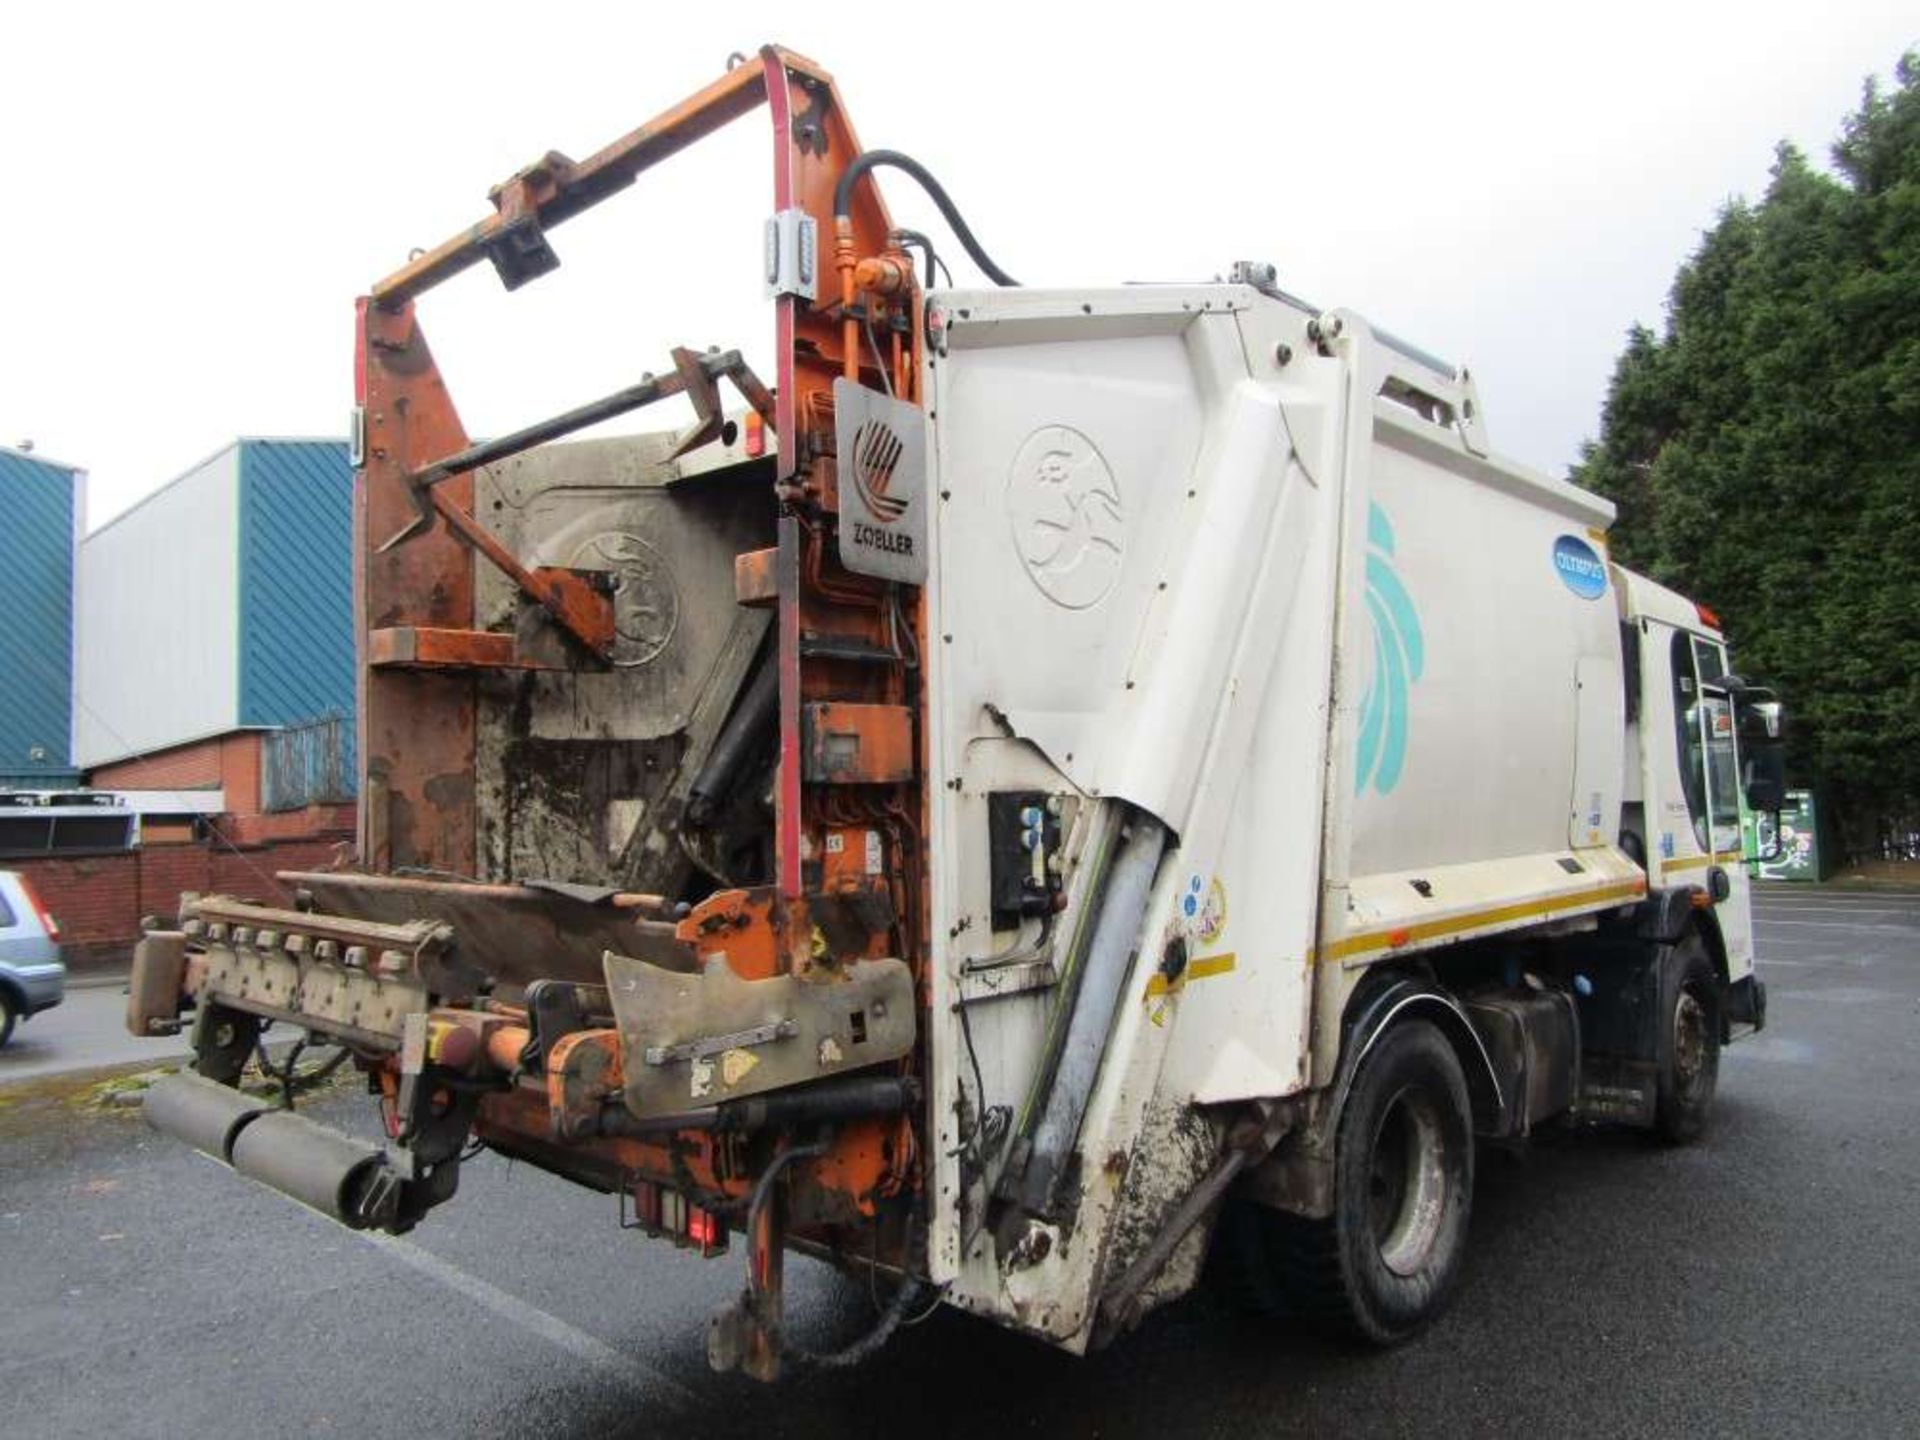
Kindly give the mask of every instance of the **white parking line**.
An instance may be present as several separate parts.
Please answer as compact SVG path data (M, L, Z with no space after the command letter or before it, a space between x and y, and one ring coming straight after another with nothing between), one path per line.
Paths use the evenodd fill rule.
M1914 928L1910 925L1838 925L1830 920L1775 920L1769 915L1760 924L1767 925L1798 925L1807 929L1848 929L1852 931L1871 931L1877 935L1912 935Z
M1896 892L1889 889L1860 889L1856 891L1838 891L1834 889L1810 889L1804 885L1754 885L1753 900L1865 900L1874 904L1900 904L1909 900L1920 903L1920 889L1902 889Z
M593 1335L401 1237L374 1231L352 1231L341 1225L341 1229L449 1289L461 1294L510 1324L549 1343L645 1395L665 1390L684 1403L699 1403L702 1398L680 1380L612 1347ZM313 1216L314 1211L282 1192L256 1182L256 1187ZM231 1168L204 1152L194 1151L197 1156L233 1176Z
M684 1383L616 1349L591 1334L403 1238L373 1231L356 1231L359 1238L438 1283L474 1301L493 1314L643 1392L671 1391L677 1400L698 1404L700 1397Z
M1799 906L1754 906L1755 917L1770 917L1777 914L1806 914L1850 917L1864 915L1887 915L1920 918L1920 907L1909 907L1905 908L1803 905Z

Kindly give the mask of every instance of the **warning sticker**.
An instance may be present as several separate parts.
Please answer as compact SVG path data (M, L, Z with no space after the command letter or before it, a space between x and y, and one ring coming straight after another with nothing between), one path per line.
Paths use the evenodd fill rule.
M1201 945L1209 945L1218 940L1225 930L1227 922L1227 895L1223 884L1217 876L1208 878L1194 872L1189 878L1181 896L1180 907L1181 918L1189 935Z

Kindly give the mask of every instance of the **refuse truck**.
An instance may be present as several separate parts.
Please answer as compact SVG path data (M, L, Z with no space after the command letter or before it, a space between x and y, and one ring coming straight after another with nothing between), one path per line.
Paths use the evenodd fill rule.
M1246 1300L1390 1344L1435 1318L1462 1274L1478 1142L1601 1123L1690 1142L1707 1127L1722 1045L1765 1024L1739 826L1781 804L1781 703L1736 673L1713 613L1608 559L1610 503L1495 455L1473 376L1346 311L1301 302L1256 262L1209 283L1030 289L1009 275L931 171L902 152L863 148L827 72L773 46L584 161L551 152L493 189L490 214L374 285L357 307L354 423L359 793L355 864L279 877L284 895L191 895L139 944L127 1009L134 1034L191 1031L193 1066L149 1092L150 1123L348 1226L403 1233L456 1195L462 1165L488 1150L615 1197L608 1219L707 1256L742 1255L744 1288L706 1330L712 1365L771 1380L785 1363L844 1363L873 1352L904 1319L942 1302L1076 1353L1110 1342L1215 1266ZM474 266L518 290L558 266L555 232L722 126L757 113L769 122L774 176L761 276L774 338L765 376L737 348L680 347L623 390L482 442L466 434L422 330L428 292ZM342 1048L381 1121L362 1139L236 1084L267 1027ZM783 1324L783 1256L823 1257L883 1297L871 1334L826 1353ZM655 433L567 438L673 398L681 421ZM892 223L880 175L941 215L939 239Z

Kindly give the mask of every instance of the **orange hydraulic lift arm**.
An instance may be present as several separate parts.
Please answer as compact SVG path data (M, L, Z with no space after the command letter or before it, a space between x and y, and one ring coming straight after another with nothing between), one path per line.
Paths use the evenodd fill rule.
M474 544L469 469L447 464L471 448L414 315L413 299L485 259L493 262L511 288L556 265L545 231L631 185L640 173L764 103L772 125L775 213L807 215L821 237L833 232L835 185L860 148L829 74L806 58L769 45L718 80L581 162L551 153L492 190L494 213L376 284L361 305L356 397L367 419L360 513L372 543L359 546L362 625L389 632L371 647L376 656L419 656L430 644L444 666L498 664L499 646L472 635L472 553ZM395 669L364 675L362 755L381 761L374 805L363 812L362 854L380 869L398 863L470 873L475 819L469 799L426 793L431 778L470 768L472 701L456 675L397 674ZM821 441L823 419L829 431L831 382L846 366L839 304L816 279L814 296L787 291L775 297L777 372L772 390L782 494L810 496L832 510L831 440ZM593 652L606 627L587 577L541 571L531 595ZM789 896L800 890L798 766L783 771L780 882ZM870 179L851 199L851 223L861 255L886 253L891 223ZM800 717L798 685L782 684L782 732L798 753ZM750 373L730 376L758 410L769 396ZM388 827L376 809L398 801L414 823ZM801 574L797 526L782 522L795 558L784 570ZM797 665L798 630L782 649L788 672ZM438 739L423 738L429 715L438 718ZM798 616L791 603L783 607L783 632Z
M631 185L640 173L757 108L767 100L767 75L773 71L802 72L830 86L830 78L802 58L770 45L753 60L741 59L725 76L578 163L553 151L490 191L496 213L408 263L372 287L371 299L389 309L411 300L484 259L492 259L510 290L557 264L542 233Z
M356 385L366 427L356 505L356 605L367 644L361 673L362 859L371 868L476 872L475 787L447 782L474 773L478 701L471 670L510 662L500 635L473 630L475 551L509 573L592 653L598 599L559 573L522 565L473 519L473 471L510 447L558 438L577 416L677 386L702 408L722 370L777 432L777 547L747 567L770 572L777 610L779 742L774 884L759 891L721 891L699 904L679 928L693 952L720 942L743 979L820 970L829 981L840 957L822 950L802 858L833 827L876 826L890 835L888 876L899 916L847 955L895 955L917 966L925 955L923 743L907 717L920 683L904 653L892 665L853 664L803 651L803 624L885 655L901 622L925 640L918 590L827 568L838 498L832 386L841 377L908 395L917 369L921 297L831 78L811 61L770 46L685 101L579 163L552 153L491 191L494 213L378 283L360 303ZM431 288L485 260L512 290L555 267L549 230L632 184L640 173L764 103L772 127L775 219L813 242L798 282L774 286L776 376L770 390L714 353L676 355L676 373L477 447L470 443L424 340L413 303ZM849 1120L821 1148L783 1141L793 1184L833 1191L859 1214L916 1183L918 1142L910 1114ZM772 1189L750 1223L750 1295L731 1319L737 1364L759 1375L777 1370L784 1198ZM912 749L896 773L842 777L810 772L802 717L873 728L874 750ZM489 1099L482 1123L545 1144L550 1120ZM569 1039L577 1051L599 1046L617 1063L618 1032L589 1030ZM821 237L833 236L839 284L823 275ZM566 1143L603 1149L646 1142L583 1137ZM846 286L865 307L853 325ZM600 1091L579 1101L597 1112Z

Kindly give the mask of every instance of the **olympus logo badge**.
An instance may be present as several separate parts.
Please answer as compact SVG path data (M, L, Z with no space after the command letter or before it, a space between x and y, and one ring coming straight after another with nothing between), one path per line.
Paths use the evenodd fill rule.
M1047 598L1065 609L1086 609L1108 596L1122 571L1126 533L1122 498L1112 470L1090 438L1065 425L1049 425L1032 432L1017 452L1008 477L1008 509L1016 550L1029 577Z
M1607 576L1605 564L1593 548L1584 541L1572 535L1562 535L1555 542L1552 555L1555 570L1562 582L1574 595L1587 600L1598 599L1607 590Z

